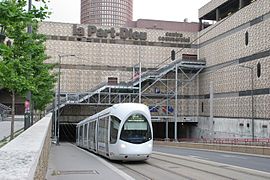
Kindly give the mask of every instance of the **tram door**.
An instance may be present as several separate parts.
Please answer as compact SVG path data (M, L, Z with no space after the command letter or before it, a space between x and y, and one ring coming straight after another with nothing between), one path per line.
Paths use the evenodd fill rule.
M104 155L104 156L108 155L108 130L109 120L109 116L105 116L107 117L102 117L99 119L98 128L98 151L99 153Z

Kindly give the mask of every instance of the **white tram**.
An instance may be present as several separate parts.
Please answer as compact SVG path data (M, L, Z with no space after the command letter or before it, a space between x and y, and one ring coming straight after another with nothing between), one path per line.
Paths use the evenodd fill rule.
M132 103L123 103L121 104L116 104L111 107L104 110L94 115L89 117L82 121L77 124L76 131L76 142L77 146L84 148L104 156L110 159L115 160L132 160L130 161L144 160L148 159L152 151L153 141L153 132L150 113L149 109L146 105L142 104Z

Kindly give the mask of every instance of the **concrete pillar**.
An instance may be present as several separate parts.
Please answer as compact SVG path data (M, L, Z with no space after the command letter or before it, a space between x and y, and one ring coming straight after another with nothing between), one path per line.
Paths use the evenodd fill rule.
M186 128L186 138L189 139L190 137L190 133L191 127L187 125Z
M199 21L199 30L203 30L204 29L202 21L202 18L200 18Z
M169 139L168 134L168 120L170 119L166 118L166 130L165 134L166 132L166 136L165 140L168 140Z
M197 120L198 122L198 119L200 111L201 106L200 105L200 100L198 97L197 102L197 110L196 114L197 118L196 116ZM200 93L200 91L199 84L200 86L199 81L200 83L199 78L200 75L198 75L196 79L196 86L197 84L196 90L197 88L197 93L195 93L199 95Z
M210 104L209 102L210 106L210 124L213 124L213 90L214 92L213 87L213 81L211 81L210 84Z

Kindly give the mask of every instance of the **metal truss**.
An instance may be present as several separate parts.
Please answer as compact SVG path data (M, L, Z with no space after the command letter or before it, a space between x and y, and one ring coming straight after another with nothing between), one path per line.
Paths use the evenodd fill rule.
M139 77L126 83L122 83L114 85L108 85L108 83L102 83L97 86L93 89L87 92L79 93L62 93L60 100L60 108L64 107L67 104L86 104L84 103L94 104L98 105L104 103L108 104L112 104L124 102L138 102L139 82ZM177 60L157 70L153 71L146 72L141 75L141 82L145 84L141 88L142 97L148 99L152 96L158 94L153 94L145 93L151 88L158 83L160 83L168 89L168 92L165 94L161 94L157 95L164 99L160 103L155 105L155 107L161 104L169 98L170 99L175 98L175 88L171 87L164 83L164 81L175 81L175 78L165 79L164 78L168 73L175 72L176 66L185 77L185 79L182 78L177 80L177 87L182 86L194 80L194 79L201 71L205 66L205 61L191 61ZM191 75L186 72L188 71L192 71ZM151 82L148 84L145 82Z
M141 102L148 105L152 116L153 121L161 121L166 122L166 138L168 138L168 122L174 122L174 126L175 140L177 140L177 122L183 122L187 118L181 117L181 113L178 113L178 105L181 105L178 100L183 98L183 93L177 89L182 88L182 89L191 83L196 78L206 65L205 61L177 60L156 70L144 72L129 82L116 84L102 83L87 92L79 93L62 93L60 96L60 106L53 106L49 109L52 111L61 113L57 108L62 108L68 105L93 105L97 107L106 107L118 103ZM158 88L165 87L166 93L158 92L154 89L158 86ZM172 104L171 100L174 100L174 104Z

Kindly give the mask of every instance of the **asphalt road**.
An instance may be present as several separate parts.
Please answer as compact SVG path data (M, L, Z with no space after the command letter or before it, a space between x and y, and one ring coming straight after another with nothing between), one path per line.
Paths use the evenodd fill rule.
M252 169L266 172L270 172L270 157L268 156L255 156L247 154L220 152L215 151L200 150L184 148L169 147L161 146L154 146L153 151L161 152L171 154L184 156L207 160L221 163L226 164L242 167Z

